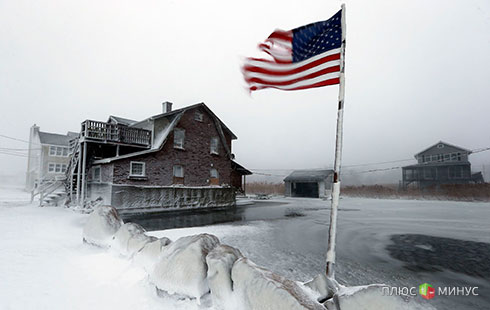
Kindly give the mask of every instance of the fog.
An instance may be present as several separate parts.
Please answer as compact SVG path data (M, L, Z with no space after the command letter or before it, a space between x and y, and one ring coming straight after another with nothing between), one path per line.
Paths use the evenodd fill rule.
M333 164L338 86L291 92L265 90L248 94L239 68L245 56L261 56L256 46L276 28L290 29L315 21L327 19L340 9L341 1L249 1L238 4L234 1L41 1L0 1L0 149L16 149L13 155L0 152L0 174L19 176L26 171L26 143L5 136L27 141L30 127L35 123L44 131L64 133L78 130L84 119L106 120L109 114L138 120L161 112L161 102L169 100L178 108L204 101L239 138L232 146L237 162L254 171L275 176L257 175L257 179L280 180L287 170L302 168L328 168ZM490 148L490 86L490 3L485 0L453 1L360 1L347 1L346 87L343 162L346 166L409 159L415 154L440 140L469 149ZM386 172L344 173L350 183L396 183L401 174L400 169ZM473 171L480 171L485 164L485 179L490 180L490 151L470 155ZM412 163L408 161L356 167L357 171L394 167Z

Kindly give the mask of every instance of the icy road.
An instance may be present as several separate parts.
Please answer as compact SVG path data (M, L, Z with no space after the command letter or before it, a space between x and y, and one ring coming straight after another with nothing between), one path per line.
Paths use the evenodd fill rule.
M440 309L490 309L490 203L436 201L343 198L340 204L336 271L338 280L348 285L379 283L400 287L417 287L425 282L437 287L478 287L478 296L437 296L431 300L425 300L419 296L413 297ZM328 228L330 202L318 199L292 198L256 202L253 206L238 207L236 211L202 212L187 214L171 214L132 219L151 231L175 227L206 225L222 222L232 222L239 227L246 225L253 229L246 235L236 234L220 238L225 242L239 248L255 262L289 278L306 281L325 269L324 261ZM220 225L193 228L196 232L207 231L212 227L217 230ZM153 233L159 236L169 235L167 231Z

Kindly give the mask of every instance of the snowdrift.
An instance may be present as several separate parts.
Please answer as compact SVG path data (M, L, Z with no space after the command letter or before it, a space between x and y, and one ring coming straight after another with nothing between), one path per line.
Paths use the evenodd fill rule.
M158 289L165 291L171 294L177 294L197 298L199 304L201 296L209 292L207 273L206 255L220 243L216 236L208 234L199 234L180 238L166 247L162 252L150 276L151 281L156 285Z
M310 296L296 283L263 268L257 266L251 262L246 258L241 258L235 262L232 271L232 279L238 303L244 307L241 309L260 310L280 309L283 310L326 310L323 306L317 302Z
M165 237L156 240L145 244L143 248L138 252L134 256L134 263L140 266L148 273L152 272L156 262L157 262L160 255L165 247L171 243L171 240Z
M114 252L118 253L123 256L130 258L144 247L148 243L157 240L157 238L152 236L152 237L146 235L144 228L137 224L133 223L125 223L119 229L114 236L113 242L111 244L111 248Z
M114 207L108 206L97 206L90 215L83 229L83 241L87 243L102 247L109 247L114 235L120 228L123 223Z
M208 267L207 277L213 303L213 306L217 309L227 310L228 309L232 309L236 307L233 300L233 285L231 277L231 270L236 260L243 257L242 253L238 249L225 245L218 245L207 255L206 260Z

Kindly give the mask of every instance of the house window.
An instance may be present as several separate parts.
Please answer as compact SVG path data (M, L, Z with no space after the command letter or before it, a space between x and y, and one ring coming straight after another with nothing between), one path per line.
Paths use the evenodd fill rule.
M431 168L424 168L424 178L427 179L433 179L433 172Z
M457 160L460 161L461 161L462 157L461 159L461 153L457 153Z
M210 149L210 153L213 154L219 154L218 149L219 144L219 140L218 137L213 137L211 138Z
M438 156L437 155L433 155L432 154L431 161L435 161L434 162L438 160Z
M143 162L137 162L131 161L130 164L130 176L142 177L145 176L145 163Z
M64 157L68 157L68 149L67 147L55 146L50 146L49 149L49 155L51 156Z
M67 164L62 164L61 167L61 171L62 173L66 173L67 168Z
M55 167L57 166L53 163L49 163L48 166L48 172L50 173L54 173L55 171Z
M439 144L438 143L437 148L444 148L444 144Z
M101 168L100 166L96 166L93 168L92 181L97 182L101 182Z
M184 168L180 165L174 165L173 168L173 176L177 178L183 178L184 176Z
M186 130L176 128L175 130L174 128L174 148L184 149L185 131Z
M196 121L203 122L203 113L202 113L198 111L196 111L194 115L194 118Z
M210 171L210 177L213 178L219 178L218 172L217 169L213 168Z
M451 161L456 161L457 157L456 153L452 153L450 154L451 156Z
M444 154L444 161L450 161L450 154Z

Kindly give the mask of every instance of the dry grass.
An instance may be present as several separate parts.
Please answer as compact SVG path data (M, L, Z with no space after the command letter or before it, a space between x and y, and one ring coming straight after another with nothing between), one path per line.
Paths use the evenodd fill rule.
M490 201L490 183L483 184L466 184L442 185L440 189L430 188L423 190L415 189L411 188L406 190L399 190L396 185L382 185L360 186L348 186L342 187L341 193L346 196L376 198L390 198L429 199L444 199L466 201Z
M269 194L284 195L285 189L284 183L279 183L259 182L252 182L246 184L246 194Z

